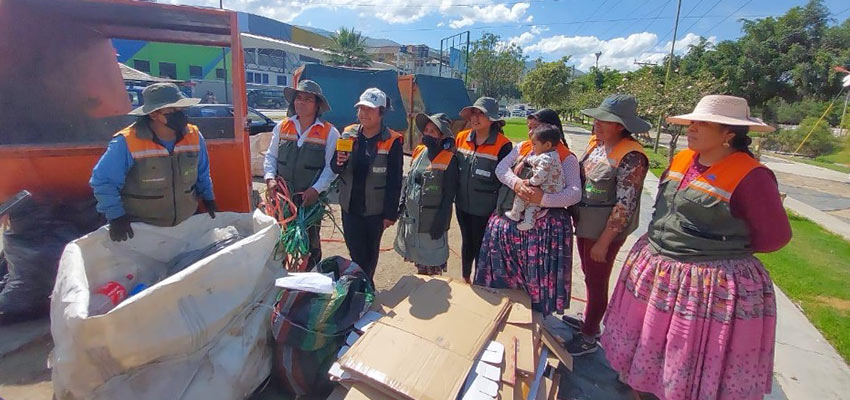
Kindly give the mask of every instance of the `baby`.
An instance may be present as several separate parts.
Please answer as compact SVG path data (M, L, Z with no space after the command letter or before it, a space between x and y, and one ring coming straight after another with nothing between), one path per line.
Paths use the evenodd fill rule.
M525 166L531 167L531 177L523 181L528 185L540 187L544 193L558 193L566 186L559 155L557 151L557 146L561 139L561 133L556 127L549 125L541 125L532 131L533 155L528 156L520 162ZM529 204L516 195L511 210L504 215L514 221L519 221L516 228L523 231L531 229L535 222L535 215L541 207Z

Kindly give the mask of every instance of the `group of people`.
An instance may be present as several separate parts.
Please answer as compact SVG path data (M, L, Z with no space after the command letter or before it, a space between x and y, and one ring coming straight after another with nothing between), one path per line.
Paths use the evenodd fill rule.
M615 258L628 236L638 229L643 182L649 168L648 158L632 134L647 132L652 126L639 117L635 96L614 94L583 114L595 120L589 145L580 156L569 148L558 113L546 108L527 117L528 140L514 145L504 134L496 100L484 96L458 112L468 128L454 134L448 114L417 115L414 122L423 139L413 152L408 175L403 175L402 135L387 128L383 117L392 106L384 91L368 88L354 106L360 123L343 128L343 134L320 116L331 108L316 81L304 80L285 91L291 116L276 126L264 165L267 187L285 184L299 197L299 205L312 205L337 178L345 241L351 258L373 279L383 232L398 221L394 249L423 275L437 275L446 271L450 244L447 235L454 211L461 234L461 269L464 280L484 287L526 289L534 309L547 315L570 308L574 237L587 287L587 304L583 317L565 315L562 320L579 331L565 347L574 357L593 352L601 345L622 382L663 399L759 399L771 389L776 309L773 287L768 273L753 253L775 251L787 244L792 235L774 175L749 153L749 131L771 132L772 128L750 115L746 99L720 95L704 96L692 113L668 118L669 123L687 126L688 148L676 154L663 174L648 229L632 247L609 301L608 285ZM174 225L196 212L200 198L214 217L215 207L204 141L197 128L186 123L184 108L196 100L184 98L172 84L156 84L144 90L145 105L134 111L139 121L117 134L93 172L91 183L114 240L132 238L131 220L165 226ZM310 230L311 264L321 260L319 228Z

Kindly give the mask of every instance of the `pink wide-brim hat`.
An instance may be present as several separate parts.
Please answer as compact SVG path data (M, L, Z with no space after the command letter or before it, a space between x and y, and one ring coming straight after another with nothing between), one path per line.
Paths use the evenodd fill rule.
M728 125L748 126L751 131L762 132L773 132L775 128L763 122L761 119L750 116L750 109L746 99L738 97L725 95L707 95L702 98L691 113L666 118L669 123L681 125L688 125L694 121L713 122Z

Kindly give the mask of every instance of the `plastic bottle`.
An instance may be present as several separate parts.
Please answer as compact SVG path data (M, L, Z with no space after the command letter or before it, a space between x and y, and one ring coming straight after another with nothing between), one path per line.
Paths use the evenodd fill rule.
M128 296L128 292L127 288L133 288L136 279L133 274L128 274L115 281L109 282L99 288L90 296L89 305L89 316L93 316L105 314L115 307Z

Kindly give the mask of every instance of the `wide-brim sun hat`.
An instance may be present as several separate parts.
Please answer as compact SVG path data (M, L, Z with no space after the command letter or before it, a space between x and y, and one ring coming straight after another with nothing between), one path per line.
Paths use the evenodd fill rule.
M142 93L143 105L131 111L128 115L140 116L147 115L158 110L171 107L178 108L186 108L200 103L201 99L197 98L187 98L174 83L156 83L146 87Z
M631 95L621 94L614 94L603 100L599 107L581 110L581 113L595 119L610 122L615 122L621 124L631 133L641 133L649 131L652 127L652 124L640 118L637 114L637 101L635 97Z
M480 97L475 101L473 105L462 108L459 114L463 119L468 121L471 117L472 109L478 109L491 121L503 125L506 123L499 113L499 108L498 103L494 98L488 97Z
M284 88L284 96L291 106L294 104L294 100L298 92L307 93L314 95L320 100L319 112L323 113L331 110L330 106L323 94L322 90L319 84L314 81L307 79L303 80L300 80L295 88L287 87Z
M424 113L420 113L416 115L415 122L417 128L424 134L425 128L429 122L433 123L439 129L443 136L443 138L452 138L454 135L451 129L451 121L445 113L438 113L430 116Z
M773 132L775 128L763 122L761 119L750 116L750 109L746 99L739 97L724 95L707 95L702 98L691 113L666 118L669 123L680 125L690 125L693 121L710 122L727 125L748 126L750 131L761 132Z

